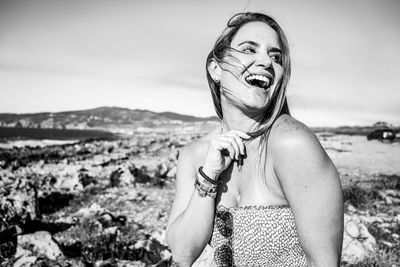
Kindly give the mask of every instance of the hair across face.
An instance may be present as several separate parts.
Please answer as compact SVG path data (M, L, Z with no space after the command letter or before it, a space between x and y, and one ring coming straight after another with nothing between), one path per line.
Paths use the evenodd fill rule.
M240 29L245 25L252 22L261 22L266 24L269 26L266 30L270 27L276 34L277 44L274 46L279 47L279 60L273 55L273 60L278 60L282 70L281 78L274 91L269 102L268 102L263 111L263 115L260 122L261 128L252 134L259 135L266 130L281 113L289 113L286 101L285 94L286 88L290 75L290 62L288 42L282 30L275 20L264 14L247 12L249 13L240 13L234 16L229 20L226 28L216 42L213 49L208 56L207 61L207 77L211 92L216 112L221 119L223 118L221 103L221 84L213 79L208 69L208 66L211 61L216 61L220 66L223 64L232 64L236 60L238 64L245 64L234 55L234 54L242 51L237 51L238 46L234 44L235 48L232 48L232 42ZM244 69L248 68L249 66L242 65Z

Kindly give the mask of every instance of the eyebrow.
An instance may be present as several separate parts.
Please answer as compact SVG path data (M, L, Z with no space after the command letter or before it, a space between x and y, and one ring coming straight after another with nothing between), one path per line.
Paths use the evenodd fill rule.
M257 43L257 42L249 40L245 40L247 41L244 41L238 44L238 46L240 46L247 43L248 44L252 45L256 47L258 47L261 45ZM270 52L275 52L282 53L282 50L280 48L276 47L271 47L270 50Z
M257 47L261 46L257 43L253 41L247 40L245 41L244 41L238 44L238 46L239 46L246 43L250 44Z

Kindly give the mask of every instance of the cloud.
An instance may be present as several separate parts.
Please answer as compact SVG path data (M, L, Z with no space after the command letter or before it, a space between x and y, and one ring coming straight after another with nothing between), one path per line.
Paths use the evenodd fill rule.
M94 107L100 105L118 105L134 108L138 107L155 110L170 110L195 115L214 115L205 74L205 60L215 40L225 26L228 18L236 12L247 10L266 11L278 19L288 36L291 45L293 68L288 94L293 103L293 110L306 120L319 122L366 123L381 116L399 125L400 91L398 87L400 83L400 37L397 33L400 26L399 8L400 2L388 0L383 3L370 0L342 1L254 1L244 3L240 1L172 1L166 2L153 0L149 2L125 1L17 1L0 3L0 91L3 96L0 100L1 112L51 111Z

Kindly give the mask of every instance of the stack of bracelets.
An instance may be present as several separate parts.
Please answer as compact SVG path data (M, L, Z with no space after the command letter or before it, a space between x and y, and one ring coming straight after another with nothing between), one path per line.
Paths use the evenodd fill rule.
M217 192L217 187L221 183L217 181L212 179L206 175L203 171L203 167L201 165L198 170L199 174L203 177L205 181L201 181L200 182L198 178L196 178L194 186L195 188L198 192L199 196L204 197L208 196L214 199L216 198Z

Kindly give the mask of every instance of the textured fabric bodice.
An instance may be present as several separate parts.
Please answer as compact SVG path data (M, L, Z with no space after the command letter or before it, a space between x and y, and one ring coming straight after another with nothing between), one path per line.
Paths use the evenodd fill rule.
M238 267L249 266L265 266L282 267L307 266L306 258L303 250L299 242L293 215L289 206L258 206L236 207L227 208L223 206L219 205L216 209L214 228L210 244L214 251L214 262L216 266L234 266Z

